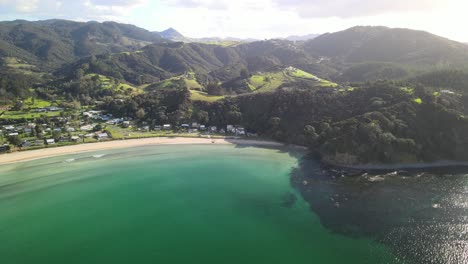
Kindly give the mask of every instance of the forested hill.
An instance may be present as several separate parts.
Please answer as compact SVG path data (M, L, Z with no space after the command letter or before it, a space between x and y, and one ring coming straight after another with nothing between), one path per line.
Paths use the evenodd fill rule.
M466 65L468 58L468 47L464 44L446 39L426 32L406 29L395 29L383 27L354 27L343 31L329 34L325 34L307 42L304 47L306 51L318 56L324 56L338 59L346 63L381 62L388 62L420 66L424 67L429 65L446 66L452 65L455 66Z
M275 70L275 67L281 68L291 65L306 65L310 63L315 64L314 59L301 50L294 47L292 42L281 40L248 43L232 47L198 43L185 43L181 42L163 43L149 45L136 52L123 53L101 56L97 58L86 58L68 68L62 69L59 73L63 75L71 74L78 68L82 68L87 74L91 72L114 77L135 84L139 84L161 80L193 71L201 81L212 80L218 80L225 81L238 77L240 69L247 69L251 72Z
M26 61L31 64L45 64L53 67L72 62L82 57L97 54L114 53L137 50L149 44L164 41L160 35L132 25L122 24L111 22L100 23L91 21L86 23L61 20L49 20L33 22L21 20L7 22L0 22L0 57L15 57Z

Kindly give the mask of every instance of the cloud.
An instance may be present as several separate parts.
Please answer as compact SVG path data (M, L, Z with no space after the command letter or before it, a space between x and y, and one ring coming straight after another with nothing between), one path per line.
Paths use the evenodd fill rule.
M402 13L418 11L419 12L423 11L434 10L447 4L447 1L441 0L329 0L325 1L321 0L272 0L274 5L276 5L279 9L290 10L305 18L326 17L339 17L344 18L357 17L372 16L391 13Z
M145 4L148 0L89 0L75 1L53 0L0 0L0 15L7 17L11 17L29 19L39 19L58 18L76 20L98 20L96 21L112 20L124 22L126 18L132 11L135 8Z

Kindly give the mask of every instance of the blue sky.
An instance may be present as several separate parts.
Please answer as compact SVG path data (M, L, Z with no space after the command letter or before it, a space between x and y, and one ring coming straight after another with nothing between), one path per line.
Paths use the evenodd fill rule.
M38 20L56 18L84 21L92 20L101 21L114 21L133 24L154 31L161 31L171 26L187 36L196 37L228 36L259 39L339 31L357 25L380 25L392 27L401 27L424 30L456 40L468 42L468 33L465 29L468 19L465 13L468 8L467 1L457 0L301 0L152 0L24 0L0 0L0 20L12 20L17 19Z

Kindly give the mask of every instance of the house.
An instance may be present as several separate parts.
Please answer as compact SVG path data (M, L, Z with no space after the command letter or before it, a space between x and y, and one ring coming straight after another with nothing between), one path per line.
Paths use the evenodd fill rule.
M210 132L215 133L216 133L218 129L217 128L216 126L212 126L209 128Z
M189 127L189 124L182 124L181 127L183 129L189 129L190 125Z
M34 109L34 112L39 113L43 112L47 112L47 109L43 108L38 108Z
M67 130L65 131L70 132L75 132L75 128L71 127L69 127L65 129Z
M199 128L201 131L205 131L206 130L206 126L204 125L200 125Z
M30 147L32 145L31 142L25 140L21 143L21 147Z
M244 128L242 127L237 127L235 130L235 134L238 135L245 135L246 133Z
M91 138L95 136L95 134L93 133L89 133L85 135L84 136L84 137L89 138Z
M164 124L163 127L164 130L170 130L171 129L171 125L169 124Z
M8 126L4 126L4 129L8 131L12 131L15 130L15 127L11 125L6 125Z
M231 133L235 133L235 127L232 125L227 125L226 130L226 132Z
M159 125L155 125L154 128L155 131L159 131L163 128Z
M77 136L72 136L71 139L71 141L75 142L79 142L78 141L80 138Z
M106 133L97 133L96 136L98 140L102 140L110 138L108 137L110 136Z
M110 120L110 116L108 115L101 115L100 118L102 121L109 121Z
M456 93L450 90L442 90L439 92L446 94L454 94Z
M44 141L40 140L35 140L34 143L35 146L39 146L44 145Z
M84 125L86 126L81 126L80 129L82 131L89 131L93 130L94 126L90 125Z
M51 112L63 111L62 110L64 109L54 106L49 106L51 107L47 107L46 109Z
M7 135L11 137L12 136L16 136L20 135L16 132L12 132L14 133L10 133Z
M123 121L122 123L122 127L125 128L131 127L130 126L130 121Z
M147 126L144 126L140 129L143 131L148 132L150 129L150 127L146 125Z
M50 145L54 145L55 144L55 140L53 139L46 139L45 142L45 144Z
M192 128L198 128L199 126L199 124L195 122L194 121L191 125Z
M52 131L57 132L62 132L62 128L58 127L59 128L54 128L54 130Z
M188 132L191 133L197 133L198 131L199 130L195 128L193 129L189 129Z

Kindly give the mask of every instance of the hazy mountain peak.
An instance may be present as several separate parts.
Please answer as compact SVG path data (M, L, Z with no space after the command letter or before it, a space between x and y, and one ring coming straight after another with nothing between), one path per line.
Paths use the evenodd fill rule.
M174 28L171 27L159 33L162 37L171 40L182 40L186 38L181 34L181 33L174 29Z

